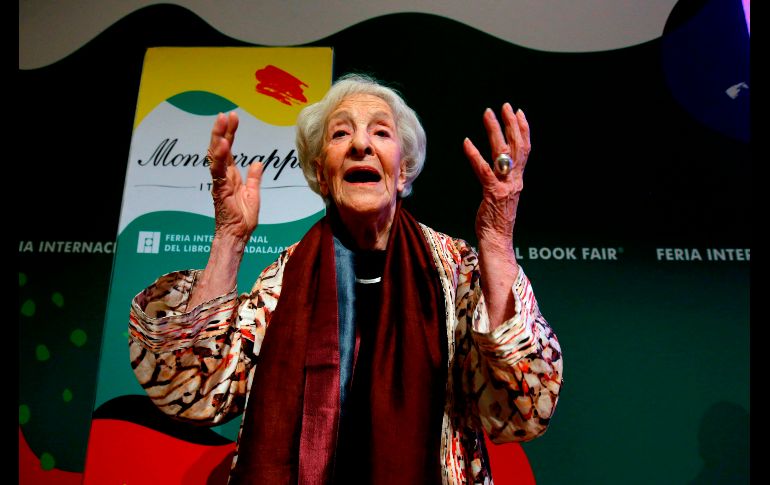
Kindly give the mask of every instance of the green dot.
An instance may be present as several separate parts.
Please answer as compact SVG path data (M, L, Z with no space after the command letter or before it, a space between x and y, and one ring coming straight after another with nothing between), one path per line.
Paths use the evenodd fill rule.
M51 297L52 301L56 306L61 307L64 305L64 299L62 294L58 292L54 292Z
M73 394L69 388L65 388L63 392L62 393L62 399L66 402L70 402L73 398Z
M128 338L129 336L128 332L127 331L123 331L125 332L122 332L123 337Z
M82 347L87 341L87 336L86 332L81 329L75 329L70 335L70 339L73 344L78 347Z
M27 281L27 277L25 273L21 272L19 272L19 286L23 286L25 285Z
M26 424L30 419L30 415L31 415L29 407L26 405L20 405L19 408L19 423L22 425Z
M21 313L26 316L29 317L33 316L35 313L35 302L30 299L28 299L22 304L21 309Z
M45 361L49 359L50 357L50 353L46 345L42 344L41 344L36 347L36 356L37 360L41 361Z
M40 455L40 465L43 470L52 470L55 466L55 458L49 453L45 452Z

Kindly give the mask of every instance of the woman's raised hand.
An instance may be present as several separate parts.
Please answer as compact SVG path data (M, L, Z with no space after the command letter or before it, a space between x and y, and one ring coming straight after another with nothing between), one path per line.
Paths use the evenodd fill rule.
M215 208L215 236L212 242L207 266L197 279L187 304L187 309L193 309L202 303L226 294L237 287L237 276L245 248L252 233L257 226L260 204L260 185L262 174L262 163L254 163L249 166L245 183L234 163L231 150L238 125L238 116L234 111L226 115L221 113L217 117L211 133L211 139L207 154L212 180L211 191Z
M485 112L483 118L492 151L493 161L501 154L507 154L512 160L512 167L505 173L493 170L471 141L466 138L464 142L464 150L483 188L482 201L478 210L475 224L479 247L479 261L482 291L486 299L489 318L489 332L514 316L516 310L512 290L520 272L513 245L513 233L520 194L523 187L523 172L531 149L529 126L522 110L514 112L510 104L505 103L502 112L505 129L504 133L493 111L489 108Z
M520 194L523 187L523 173L531 149L529 125L522 110L514 111L509 103L504 103L502 113L505 129L504 133L493 111L489 108L485 111L483 119L492 151L492 161L501 154L508 154L513 161L513 166L506 175L493 170L471 141L466 138L464 142L464 150L483 189L483 198L477 214L476 223L476 231L480 247L486 245L502 250L513 251L512 236Z
M262 174L262 163L253 163L248 167L245 183L234 163L231 151L239 120L235 111L226 115L221 113L217 117L211 133L211 139L207 155L210 162L210 170L212 177L212 187L211 191L215 208L215 236L223 236L236 239L245 243L257 226L260 206L260 185Z

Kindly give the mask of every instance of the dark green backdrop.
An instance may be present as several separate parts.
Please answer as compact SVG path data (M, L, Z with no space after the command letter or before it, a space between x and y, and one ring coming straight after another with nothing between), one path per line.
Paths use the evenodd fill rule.
M734 1L680 1L660 39L620 50L579 54L551 53L518 47L446 18L423 14L395 14L368 20L312 44L334 47L335 74L361 70L393 83L420 115L428 135L428 161L406 205L423 223L474 243L473 222L481 193L460 147L465 136L486 147L480 116L487 105L497 110L505 100L525 110L532 129L532 149L514 238L542 309L561 341L565 364L565 386L549 432L524 447L539 483L712 483L721 476L742 484L748 475L749 352L749 261L706 261L706 248L750 248L750 170L748 89L732 100L724 89L748 78L749 41ZM19 301L20 427L35 454L47 457L44 465L82 473L91 416L100 339L112 259L110 254L38 253L40 240L114 241L143 56L147 46L245 45L222 35L192 13L178 6L156 5L131 13L67 58L40 69L17 71L24 108L18 114L20 145L28 148L23 163L34 178L34 194L46 202L41 212L23 211L18 232L20 243L31 241L35 251L19 252ZM576 248L577 260L530 259L529 248ZM660 261L657 248L699 249L704 261ZM581 247L614 248L619 258L610 261L580 260Z

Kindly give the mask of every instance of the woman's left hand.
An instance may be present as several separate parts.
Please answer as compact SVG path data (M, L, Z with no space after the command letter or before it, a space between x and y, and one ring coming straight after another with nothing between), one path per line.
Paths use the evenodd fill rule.
M529 126L522 109L515 113L509 103L504 103L502 112L505 129L505 135L494 113L490 108L485 111L483 118L492 151L492 161L501 154L507 154L513 159L513 165L510 171L504 175L494 171L470 140L466 138L464 142L464 151L483 188L483 199L478 211L476 221L476 232L480 246L487 245L494 247L513 250L512 243L512 236L520 194L523 187L523 173L531 148Z
M493 111L489 108L485 112L483 118L492 151L493 161L501 154L509 154L514 164L506 174L493 170L471 141L466 138L464 142L464 150L483 189L482 201L478 210L475 224L479 247L479 263L481 274L481 287L486 300L491 331L515 314L515 307L512 288L518 276L519 269L513 245L513 233L520 194L523 187L523 172L531 149L529 126L522 110L515 113L509 103L505 103L502 112L505 129L504 133Z

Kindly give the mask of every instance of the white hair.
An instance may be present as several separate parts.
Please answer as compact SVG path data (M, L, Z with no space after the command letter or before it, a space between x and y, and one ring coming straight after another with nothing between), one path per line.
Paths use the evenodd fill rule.
M366 94L379 97L388 104L393 114L405 165L404 172L406 180L403 190L398 193L399 197L405 197L411 193L413 183L423 168L426 152L426 134L415 112L408 106L399 93L368 76L359 74L348 74L337 80L326 94L322 100L306 107L299 113L296 125L296 143L300 165L310 188L315 192L321 195L314 162L321 154L324 146L328 117L346 97L357 94Z

